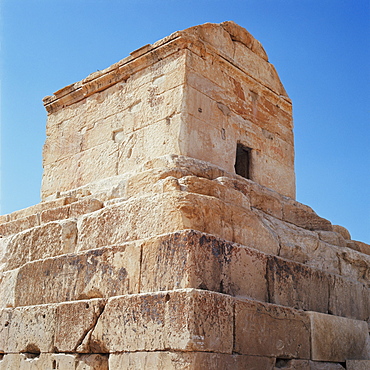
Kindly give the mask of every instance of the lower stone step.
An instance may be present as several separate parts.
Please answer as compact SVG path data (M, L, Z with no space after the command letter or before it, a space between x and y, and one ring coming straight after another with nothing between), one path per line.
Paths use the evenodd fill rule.
M245 299L240 299L223 294L195 289L184 289L164 292L125 295L108 299L95 299L54 304L3 309L0 313L0 353L6 354L29 353L33 354L52 353L67 353L100 354L149 351L209 352L230 355L235 354L284 359L310 360L326 362L342 362L353 359L370 360L370 353L368 327L366 322L314 312L307 312L276 305Z

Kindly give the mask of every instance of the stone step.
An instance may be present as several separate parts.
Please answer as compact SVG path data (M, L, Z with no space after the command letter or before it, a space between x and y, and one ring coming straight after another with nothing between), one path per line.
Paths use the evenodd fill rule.
M137 241L43 259L28 263L17 269L3 273L0 285L4 293L0 299L1 306L25 306L93 298L106 298L126 294L151 292L190 288L208 290L239 297L245 297L303 310L320 312L362 320L366 320L370 315L370 290L361 283L302 264L266 254L262 252L203 233L190 230L185 230Z
M0 352L5 355L13 353L30 353L36 355L42 353L94 353L98 354L144 351L179 351L210 352L229 355L236 354L271 358L309 360L327 362L342 362L353 359L370 360L368 327L366 322L313 312L308 312L251 300L234 298L220 293L191 289L175 291L127 295L107 299L95 299L54 304L3 309L0 313Z

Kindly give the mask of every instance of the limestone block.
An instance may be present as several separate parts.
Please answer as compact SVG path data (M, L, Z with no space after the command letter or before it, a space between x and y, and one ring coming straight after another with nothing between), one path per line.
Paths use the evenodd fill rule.
M329 312L334 315L346 317L359 320L367 320L370 316L370 289L366 287L362 284L352 280L336 275L331 275L329 289L330 289L329 300Z
M26 353L20 354L8 354L4 355L2 360L0 360L0 369L3 370L15 369L24 370L48 370L52 369L67 370L108 370L108 359L106 356L97 354L89 355L62 354L48 353L42 353L36 356L34 354Z
M79 222L78 250L92 249L113 244L120 244L126 241L144 238L169 232L183 229L184 227L181 214L178 210L179 198L178 194L168 193L156 195L134 198L120 203L109 206L90 214L83 216ZM157 220L161 220L160 224Z
M28 216L15 220L0 224L0 235L5 236L17 233L22 231L39 225L39 220L36 214Z
M24 306L93 298L108 297L125 294L139 292L140 259L141 247L135 243L92 250L76 254L69 254L28 263L21 267L15 284L15 306Z
M334 231L318 231L318 235L320 239L329 244L337 246L342 248L346 247L346 241L342 236L342 235Z
M11 320L12 318L13 310L9 308L5 308L7 309L0 309L0 355L4 353L8 347L8 343L10 327Z
M70 216L70 205L65 205L60 207L49 209L42 211L40 215L40 219L42 224L50 222L64 219L68 219Z
M6 215L8 221L15 221L21 218L26 218L26 217L35 215L41 212L46 209L55 208L72 203L78 199L71 196L60 197L60 196L56 199L42 202L27 208L16 211L10 214Z
M338 257L340 262L341 270L341 274L352 279L360 282L364 284L365 286L370 287L370 256L356 251L349 248L346 248L338 251Z
M294 224L300 227L305 228L311 230L317 230L332 231L332 227L331 223L327 220L320 217L309 207L290 199L283 203L283 220Z
M0 273L0 308L7 307L15 307L15 288L18 276L19 269L16 269Z
M232 40L243 44L249 48L259 56L263 59L267 61L268 59L267 55L265 51L259 41L255 39L248 31L243 28L238 26L235 22L231 21L228 21L221 23L221 26L229 33Z
M252 151L252 174L251 176L252 180L260 184L276 191L281 194L295 199L295 183L294 170L290 167L278 162L275 158L271 158L259 151L254 151L254 155Z
M310 346L309 339L310 335L309 320L303 312L270 304L251 301L238 300L235 304L235 340L234 351L241 354L245 354L255 356L261 356L285 358L290 358L309 359L310 355Z
M286 370L343 370L345 369L342 365L338 363L326 362L322 362L306 360L288 359L277 359L274 370L280 369L282 368Z
M350 246L349 246L347 242L347 247L350 247L353 249L357 251L365 254L370 255L370 245L359 241L351 241L354 243Z
M4 258L5 262L5 271L19 267L25 263L31 261L68 253L74 252L75 250L77 235L77 229L75 221L65 220L66 221L52 222L16 234L8 241Z
M346 363L346 369L349 370L368 370L370 367L370 360L347 360Z
M53 352L53 345L56 326L56 305L44 305L42 306L20 307L7 312L11 316L5 321L4 327L7 322L8 333L1 333L1 337L4 338L4 347L0 349L5 353L15 353L24 352L38 354L41 352Z
M122 174L128 171L132 171L140 164L158 157L171 153L175 153L179 152L179 147L178 140L174 138L177 137L181 127L182 121L181 115L176 114L172 111L161 120L148 126L143 127L131 133L121 135L119 130L116 132L122 137L118 137L119 157L117 167L118 174Z
M124 296L110 299L107 304L105 309L91 335L90 346L93 352L102 353L106 352L135 351L149 351L169 349L191 351L211 351L231 354L233 339L233 308L232 301L228 296L205 291L189 290ZM121 338L126 338L123 342Z
M227 203L231 203L246 208L250 208L250 204L249 200L242 192L228 186L223 185L221 180L220 182L218 178L212 181L208 179L196 176L183 176L178 181L182 191L185 191L200 194L211 196L221 199Z
M264 60L243 44L239 42L234 42L234 59L232 63L239 67L243 69L243 71L252 77L257 79L261 84L267 86L279 95L287 96L287 93L282 85L280 80L273 65Z
M186 288L197 288L219 292L236 296L245 296L264 301L267 299L266 268L267 257L258 251L216 238L214 236L193 231L184 231L144 241L142 245L141 292L159 291Z
M345 227L338 225L333 225L333 231L334 231L340 234L346 240L350 240L351 238L351 236L349 232Z
M227 354L200 352L172 352L164 351L162 352L140 352L128 353L110 354L109 359L109 366L113 369L124 369L128 370L145 369L160 370L164 369L169 370L203 370L212 369L235 370L242 370L246 369L251 370L272 370L274 359L265 357L239 355L237 354Z
M275 192L267 188L260 186L254 182L250 188L250 198L251 206L263 211L264 212L279 219L283 218L282 217L282 204L279 195Z
M206 161L223 168L227 171L233 173L235 161L237 139L234 131L228 130L227 123L222 127L218 128L203 122L187 113L184 119L186 120L186 126L181 130L179 139L181 154L198 159ZM196 110L204 108L200 107Z
M71 155L56 162L44 165L44 172L42 182L42 195L43 199L54 193L68 190L76 188L96 180L117 175L117 171L118 149L117 144L112 140L87 150Z
M272 256L268 258L267 269L267 275L269 290L269 296L272 303L304 310L313 310L326 313L328 311L329 299L329 278L327 274L304 265Z
M369 340L368 327L365 321L354 320L346 318L314 312L308 312L307 314L310 319L311 325L311 356L312 360L320 361L343 362L352 359L370 359Z
M54 347L56 352L89 352L89 346L85 346L85 342L88 342L89 337L104 309L106 300L96 299L88 300L66 303L62 303L56 306L56 315L57 321L54 340Z

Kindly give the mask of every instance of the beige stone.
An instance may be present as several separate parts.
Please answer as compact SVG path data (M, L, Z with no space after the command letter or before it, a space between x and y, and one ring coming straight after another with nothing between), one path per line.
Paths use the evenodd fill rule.
M102 353L106 352L163 350L167 348L174 350L197 351L211 351L231 354L233 343L233 307L231 299L227 296L222 294L196 290L182 290L178 291L124 296L110 299L107 304L104 311L91 335L90 346L93 352ZM123 342L121 338L126 338Z
M370 359L369 334L366 322L330 315L314 312L308 312L311 323L311 355L313 360L320 361L343 362L352 359Z
M32 354L6 354L0 362L0 369L3 370L15 369L24 370L49 370L53 369L66 370L108 370L108 358L103 355L99 355L95 354L91 355L59 354L42 353L36 357Z
M338 225L333 225L333 231L334 231L340 234L346 240L350 240L351 238L351 236L349 232L345 227Z
M311 230L317 230L332 231L332 227L331 223L327 220L320 217L309 207L292 200L289 200L283 203L283 220L294 224L300 227L305 228Z
M370 360L350 360L346 361L346 363L347 367L345 368L348 370L365 370L369 369L370 365Z
M69 254L28 263L21 267L16 280L16 285L14 289L15 301L15 306L26 306L83 299L107 297L139 292L141 246L137 243L132 243L121 246L116 246L82 252L78 254Z
M185 231L172 234L149 240L142 245L141 283L141 292L145 292L189 288L197 288L215 291L235 296L242 296L254 298L263 301L267 299L266 266L267 257L258 251L216 238L214 236L192 231Z
M25 263L34 260L45 258L75 251L76 240L77 236L77 227L74 221L65 220L60 222L51 222L41 226L30 229L14 235L7 241L6 248L3 258L4 270L9 270L19 267Z
M329 279L328 275L320 271L301 264L274 257L269 257L267 265L267 275L269 290L269 296L272 303L304 310L312 310L327 313L329 305Z
M17 233L24 230L29 229L38 225L39 225L39 220L36 214L28 216L15 220L0 224L0 234L1 236L5 236Z
M95 299L83 301L59 304L56 308L56 321L57 321L54 340L54 348L56 352L84 352L91 353L87 343L88 343L89 337L104 309L106 303L104 300Z
M273 369L274 359L265 357L249 356L234 354L227 354L200 352L170 352L164 351L162 352L141 352L114 354L110 354L109 359L109 364L112 369L121 369L132 370L136 369L179 370L202 370L213 369L236 370L248 369L251 370L258 370L262 369L269 370Z
M234 351L238 353L255 356L261 356L285 358L291 358L310 359L310 346L309 339L310 335L309 322L308 318L301 312L290 308L285 308L270 304L248 301L239 300L235 302L235 338Z
M16 270L12 270L0 273L0 308L9 307L15 307L15 299L16 295L15 288L18 276L19 269L14 269Z
M53 352L54 347L53 344L56 327L56 305L44 305L42 306L33 306L16 308L9 311L4 310L3 312L8 314L9 318L5 320L4 326L9 329L7 333L3 331L0 336L4 341L2 352L7 353L15 353L24 352L38 354L41 352Z
M370 316L370 289L362 284L349 279L347 279L337 275L332 275L330 278L329 311L333 315L346 317L359 320L367 320Z

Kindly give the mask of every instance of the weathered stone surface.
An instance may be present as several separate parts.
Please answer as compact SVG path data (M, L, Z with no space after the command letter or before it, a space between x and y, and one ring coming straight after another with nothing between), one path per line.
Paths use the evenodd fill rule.
M245 296L264 301L267 299L266 264L267 258L263 253L217 238L213 236L192 231L180 232L147 241L142 244L141 287L141 292L145 292L186 288L195 288L215 291L236 296Z
M163 350L169 348L173 350L200 351L211 351L231 354L233 343L233 308L232 301L228 296L217 293L195 290L182 290L178 291L124 296L110 299L107 304L104 311L91 335L90 345L91 351L101 353L127 351L148 351ZM125 338L124 342L121 338Z
M342 370L346 369L339 363L321 362L307 360L287 359L276 359L276 363L274 369L275 370L282 368L286 370Z
M300 227L305 228L309 230L317 230L332 231L332 227L331 223L327 220L320 217L309 207L299 203L291 199L283 204L283 220L294 224Z
M58 222L51 222L44 225L33 228L14 235L7 240L5 252L2 261L5 271L19 267L28 262L31 261L67 253L74 252L76 247L77 231L76 222L68 220Z
M329 287L330 291L329 298L329 313L338 316L342 316L359 320L368 320L370 316L370 289L362 284L358 282L335 275L331 275Z
M0 308L7 307L15 307L15 296L16 298L15 288L18 276L19 269L14 269L16 270L12 270L0 273Z
M105 307L106 300L94 299L93 300L89 300L67 303L63 303L56 306L56 321L57 321L54 340L54 348L56 352L78 352L91 353L88 345L89 341L89 337Z
M351 238L351 236L349 232L345 227L338 225L333 225L333 231L337 232L338 233L346 240L350 240Z
M38 354L41 352L53 352L53 344L56 327L56 305L44 305L42 306L33 306L10 309L3 309L1 316L1 327L4 328L0 333L0 352L7 353L17 353L24 352Z
M0 369L3 370L15 369L24 370L49 370L53 369L66 370L108 370L108 357L103 355L96 354L88 355L62 354L48 353L43 353L36 355L29 353L24 353L20 354L6 354L0 361Z
M227 354L200 352L170 352L164 351L162 352L141 352L114 354L110 354L109 359L109 366L113 369L120 369L133 370L137 369L170 370L203 370L212 369L235 370L242 370L246 369L251 370L273 370L274 359L265 357L239 355L237 354Z
M311 323L311 357L313 360L320 361L343 362L352 359L370 359L369 336L367 322L330 315L314 312L308 312Z
M347 360L346 363L347 367L345 368L348 370L368 370L370 367L370 360Z
M304 310L312 310L327 313L329 304L329 279L328 275L320 271L301 264L274 257L269 257L267 265L267 275L269 290L269 298L272 303Z
M39 220L36 214L35 214L28 216L4 223L0 224L0 236L5 236L17 233L19 232L36 226L39 225Z
M341 275L345 276L359 282L363 283L365 286L370 287L370 256L356 251L349 248L346 248L337 253L340 261Z
M74 300L106 297L139 292L139 284L141 249L139 243L131 243L121 246L116 246L92 250L76 254L70 254L33 262L22 266L18 274L15 289L15 306L33 305Z
M280 307L275 305L249 301L239 300L235 302L235 337L234 352L255 356L310 359L310 346L309 339L310 335L309 320L304 313L292 309Z

